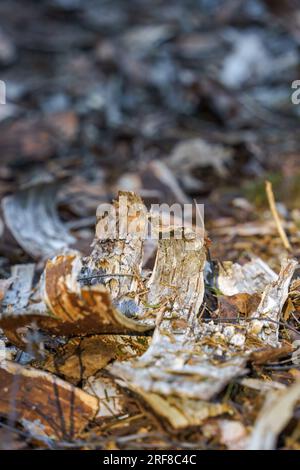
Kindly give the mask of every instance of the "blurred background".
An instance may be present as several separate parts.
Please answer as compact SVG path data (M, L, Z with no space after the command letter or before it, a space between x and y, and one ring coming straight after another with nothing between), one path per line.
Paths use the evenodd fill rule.
M89 245L93 236L95 211L99 202L112 199L119 189L137 190L147 202L188 202L194 199L205 204L206 224L214 241L212 249L215 256L236 258L248 247L239 238L238 224L249 223L254 253L256 237L260 236L259 251L267 250L269 234L254 226L266 203L264 185L265 178L271 179L283 215L299 223L300 197L300 105L291 104L292 82L300 78L300 2L295 0L50 0L0 0L0 79L6 83L6 105L0 105L0 198L41 181L57 182L59 214L82 245ZM5 244L0 254L10 257L14 254Z

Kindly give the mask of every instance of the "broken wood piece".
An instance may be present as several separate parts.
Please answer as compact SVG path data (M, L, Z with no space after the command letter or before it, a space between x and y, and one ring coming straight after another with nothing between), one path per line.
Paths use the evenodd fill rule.
M34 437L45 436L55 439L66 440L72 440L80 434L90 421L94 419L98 411L98 402L96 398L49 373L37 370L30 367L25 367L10 361L2 360L0 364L0 383L1 387L0 406L0 414L15 422L20 422Z
M292 417L294 408L296 404L300 399L300 382L299 380L284 390L277 392L271 392L267 395L266 400L258 417L246 447L249 450L271 450L275 448L278 437Z
M88 378L83 388L89 394L96 397L98 401L98 411L95 420L106 418L119 417L127 413L128 403L128 398L121 387L116 384L112 377L102 374L94 376Z
M278 345L279 323L281 314L284 304L288 298L290 282L298 264L297 260L291 259L289 260L284 260L277 280L269 284L264 290L260 304L257 309L257 311L251 314L252 321L250 327L250 332L257 335L263 342L275 347Z
M277 277L276 273L261 259L256 257L243 265L236 263L227 262L219 263L219 271L217 277L217 288L225 295L230 296L243 293L252 294L262 293L265 287L272 281L276 281Z
M143 354L150 344L151 337L140 336L102 335L97 335L80 338L72 338L64 345L57 348L54 354L50 354L43 363L38 364L43 367L43 369L56 374L73 383L76 384L92 376L105 367L108 363L114 359L121 360L127 360Z
M203 271L205 259L204 247L196 244L193 250L186 250L187 240L179 241L172 238L160 241L156 261L151 280L159 297L172 294L165 288L170 284L170 277L176 292L176 300L167 302L165 310L160 311L161 320L157 324L151 345L145 354L136 360L124 362L116 362L108 368L126 387L140 395L175 427L183 426L182 418L174 419L174 414L167 405L169 399L175 400L177 411L184 413L180 406L180 400L195 400L195 407L197 401L207 402L216 396L233 378L244 375L246 364L254 350L262 352L264 345L264 338L254 331L249 332L249 325L247 321L236 323L219 324L212 321L207 323L197 319L197 314L203 298ZM288 294L288 286L297 264L293 259L283 264L279 277L266 287L260 304L254 315L259 311L266 298L273 298L273 317L278 318ZM272 352L264 350L265 357L277 357L288 352L285 347L280 348L278 341L266 342ZM278 339L279 324L277 320L273 331ZM260 358L258 352L252 359L259 362ZM262 265L264 273L270 276L270 272ZM161 407L156 403L165 403ZM183 285L183 290L177 287ZM194 411L193 416L198 416Z
M141 277L142 253L144 234L147 221L147 212L140 199L132 193L120 193L119 198L114 204L116 215L116 227L110 227L106 215L100 216L97 224L94 248L91 255L83 260L76 252L58 256L48 261L39 284L31 292L26 304L18 305L17 295L14 301L10 301L11 293L17 290L17 286L13 285L7 293L8 299L4 299L5 307L1 313L0 324L14 342L20 346L22 342L19 332L26 326L34 325L56 335L77 336L108 333L120 334L125 333L141 333L154 327L155 315L149 315L149 311L141 305L140 291L146 291ZM125 216L129 224L126 228L122 226L121 210L125 210ZM124 239L108 230L125 230ZM107 238L102 237L108 225ZM32 282L33 272L26 282ZM125 197L125 208L121 205Z
M81 258L76 254L70 254L57 257L47 262L42 278L36 289L31 290L33 271L32 265L25 265L22 269L18 267L18 275L7 292L3 302L3 308L0 318L0 326L14 343L20 347L26 343L26 327L39 328L50 333L62 336L79 336L109 333L120 334L136 332L140 333L152 328L147 319L144 324L126 316L114 307L108 290L104 285L81 286L79 280L81 269ZM23 289L19 296L19 283Z
M231 357L225 362L223 357L219 365L213 353L210 358L201 341L203 334L198 328L198 314L203 300L204 290L203 272L205 260L205 251L204 240L197 238L184 238L180 240L174 238L174 233L170 232L170 239L160 240L155 266L149 284L149 298L153 303L165 297L165 302L158 304L159 318L152 342L146 353L138 359L128 362L116 362L107 369L121 381L126 387L142 396L145 401L163 416L176 428L198 424L212 413L220 413L221 405L206 402L220 391L234 377L243 373L246 359L242 357Z
M193 298L196 281L203 284L203 279L199 277L198 269L202 269L201 258L195 262L191 256L180 256L180 250L184 247L180 243L174 246L177 251L173 253L165 251L163 264L167 262L170 255L177 264L173 272L163 274L163 286L156 282L157 270L147 286L141 275L143 244L147 222L147 210L136 194L120 192L118 200L108 208L116 218L110 221L110 214L103 210L99 212L93 251L90 256L83 259L76 253L59 255L48 261L38 286L33 290L26 306L6 303L8 307L1 313L0 324L19 346L22 341L19 333L24 326L34 325L50 333L66 336L80 336L98 334L116 334L141 333L154 328L156 320L164 310L169 299L173 299L173 310L178 311L179 318L188 310L200 308L203 294L199 297L201 301L195 306ZM187 277L182 276L177 287L172 286L172 279L181 269L181 262L186 264L184 269L191 268L190 262L194 263L193 276L186 282ZM187 291L183 312L180 304L176 303L178 289Z

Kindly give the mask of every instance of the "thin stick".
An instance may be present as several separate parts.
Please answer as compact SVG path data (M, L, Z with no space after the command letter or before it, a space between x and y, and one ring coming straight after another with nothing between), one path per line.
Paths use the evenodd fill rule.
M268 200L268 201L272 215L276 224L277 229L284 246L288 251L292 251L292 248L282 225L282 221L281 220L277 209L274 195L273 191L272 184L269 180L265 182L266 186L266 192Z

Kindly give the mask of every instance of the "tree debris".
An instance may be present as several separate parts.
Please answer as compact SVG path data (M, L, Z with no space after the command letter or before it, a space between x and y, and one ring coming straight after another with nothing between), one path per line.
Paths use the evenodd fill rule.
M0 361L0 377L2 393L0 399L0 414L7 416L13 422L18 421L36 437L45 436L55 439L74 439L96 415L98 410L98 402L96 398L60 379L48 373L31 368L22 366L10 361Z
M54 182L41 182L19 190L13 194L2 199L2 208L5 223L19 245L34 258L38 259L41 258L46 259L62 251L67 247L75 243L75 238L68 231L64 224L59 220L56 207L56 195L60 185Z

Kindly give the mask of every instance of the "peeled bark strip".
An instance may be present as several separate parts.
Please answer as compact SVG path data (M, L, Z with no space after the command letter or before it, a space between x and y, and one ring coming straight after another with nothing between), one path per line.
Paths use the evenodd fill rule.
M282 391L276 392L269 392L255 425L248 443L246 447L249 450L270 450L274 449L279 435L287 425L292 417L294 408L300 399L300 382L299 379L296 383Z
M82 286L79 280L82 270L82 266L80 257L73 255L66 255L57 257L47 263L44 274L44 279L42 291L42 295L49 310L52 314L53 318L52 324L56 321L55 329L60 328L61 334L68 335L77 335L107 333L122 334L136 332L143 332L154 326L147 321L143 322L142 319L137 319L127 316L114 306L111 295L108 289L105 285L100 284L89 286ZM49 330L51 330L51 322L49 322ZM47 328L47 325L42 325Z
M96 238L92 254L83 260L75 253L60 255L48 261L39 285L32 293L26 305L20 306L15 303L8 304L0 316L0 326L5 329L19 346L22 342L19 332L24 326L35 325L51 333L69 336L78 336L109 333L117 334L142 333L153 328L155 324L155 315L149 315L149 311L142 303L143 298L139 294L146 290L141 275L143 239L147 220L146 209L139 198L132 193L120 193L119 198L114 204L116 215L116 227L110 223L106 216L100 217L96 229ZM124 219L119 212L125 198L125 219L130 221L127 227L123 227ZM119 238L123 230L125 234L124 238ZM103 238L104 232L108 238Z
M219 271L217 279L217 286L224 295L230 296L241 293L254 294L261 293L268 284L277 279L277 275L264 261L259 258L253 258L251 261L243 265L237 263L225 262L219 265Z
M171 425L176 428L199 424L206 418L224 412L221 404L204 403L218 393L233 377L242 373L246 359L238 357L230 357L226 362L222 357L219 364L214 355L216 348L204 348L201 341L204 337L198 327L198 315L203 299L204 291L203 272L205 260L205 248L202 240L185 237L181 239L174 239L174 233L170 233L172 239L160 240L156 261L152 277L149 282L149 292L148 301L158 310L157 325L152 342L146 353L137 360L129 362L116 362L108 368L125 386L139 394L161 415L168 419Z
M253 321L250 326L250 331L255 334L265 343L274 347L278 346L279 325L278 325L283 307L288 297L290 283L298 263L296 260L291 259L283 261L280 273L277 280L269 284L265 289L263 293L261 302L256 312L252 313L251 317Z
M19 365L13 362L4 360L0 362L0 383L1 387L0 404L0 414L16 422L20 423L36 436L46 436L54 439L69 440L79 435L90 421L94 419L98 411L98 402L96 398L64 381L48 373Z
M64 250L68 246L72 245L75 241L59 218L57 213L56 204L56 195L60 185L55 182L42 182L18 191L14 194L3 198L2 203L3 214L5 223L15 239L24 250L34 258L38 259L41 258L45 259Z
M82 282L89 285L102 284L108 287L113 299L120 298L136 291L141 274L141 270L143 258L143 243L147 227L147 210L141 199L134 193L120 191L117 199L110 208L105 212L105 208L101 204L97 210L96 234L91 255L85 259L82 271Z
M98 411L95 419L109 418L114 417L119 417L126 414L128 407L128 398L124 392L124 390L116 384L112 377L102 375L98 376L97 375L89 378L84 386L84 390L91 395L95 396L98 401Z
M123 385L142 396L160 415L166 417L175 428L193 424L200 424L203 416L210 416L211 403L207 402L212 399L235 377L245 374L245 366L253 351L263 351L266 355L265 340L258 331L250 330L247 321L236 324L219 324L212 321L208 323L198 321L197 314L202 302L204 290L203 283L203 271L205 260L204 247L197 241L192 250L188 249L189 241L172 239L160 241L155 267L149 285L150 290L149 297L153 301L167 300L158 306L161 320L156 328L151 345L147 352L137 360L121 363L116 361L109 369ZM273 310L267 312L278 321L284 303L288 294L288 287L297 263L291 260L284 264L277 280L270 283L265 289L261 303L255 315L261 315L261 306L272 303ZM266 342L276 357L280 356L278 342ZM278 339L279 325L275 323L272 330ZM195 402L199 403L199 414ZM177 409L175 413L171 401Z
M41 281L36 291L31 291L29 285L31 286L32 276L27 278L26 287L20 276L29 274L34 275L32 269L28 267L20 269L16 281L8 291L3 302L4 307L0 317L0 326L15 344L21 347L24 342L23 336L26 332L23 327L37 327L51 333L63 336L79 336L108 333L121 334L136 332L141 333L150 328L148 320L144 324L125 315L114 307L109 291L102 285L86 286L82 287L78 280L81 270L81 259L77 254L61 255L48 262ZM18 287L20 283L23 288L19 294Z

